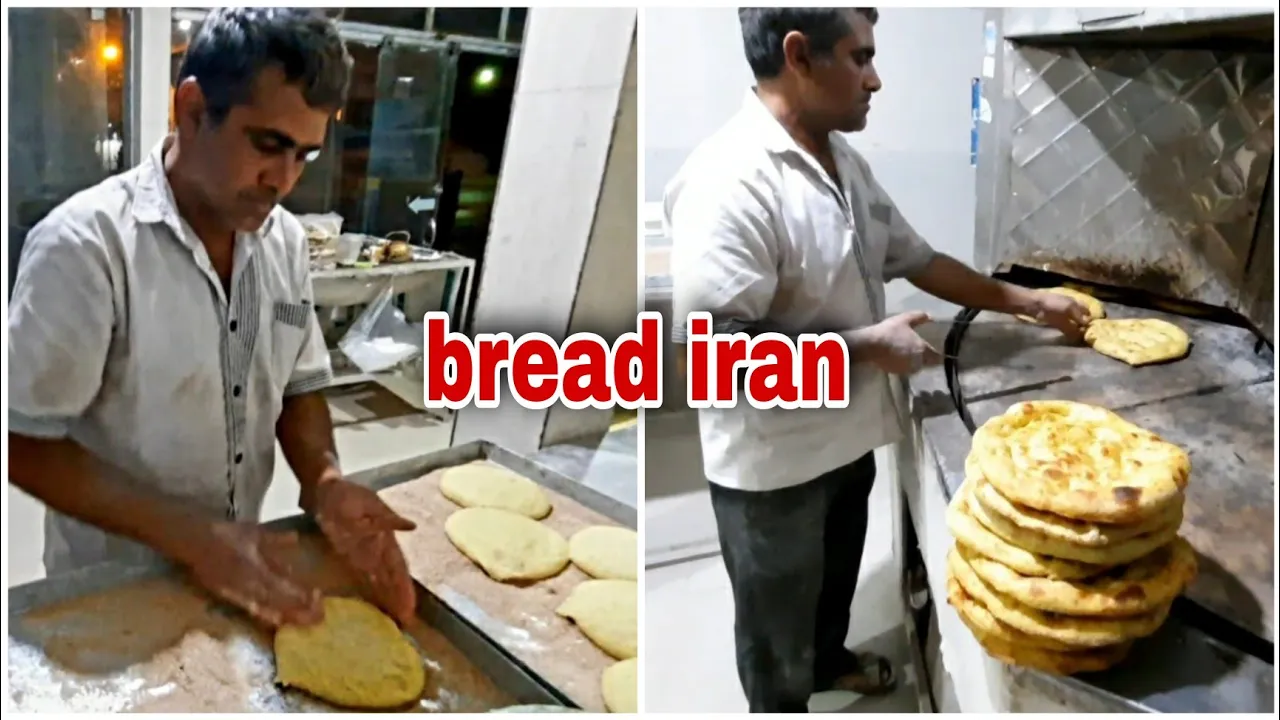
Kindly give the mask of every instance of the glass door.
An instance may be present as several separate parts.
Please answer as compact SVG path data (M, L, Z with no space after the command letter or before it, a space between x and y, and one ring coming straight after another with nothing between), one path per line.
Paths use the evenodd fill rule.
M409 231L414 238L421 238L435 206L437 190L441 177L443 143L445 138L457 69L457 51L449 44L387 38L378 48L377 69L368 139L368 156L364 200L364 232L382 236L397 230Z

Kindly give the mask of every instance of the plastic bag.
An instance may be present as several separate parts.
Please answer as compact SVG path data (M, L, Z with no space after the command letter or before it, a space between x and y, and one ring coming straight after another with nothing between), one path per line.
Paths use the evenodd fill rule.
M424 338L422 324L407 323L403 313L393 304L395 293L392 284L388 284L365 309L352 325L339 343L339 347L349 360L366 375L390 370L422 354Z
M296 216L309 235L313 229L324 237L331 239L339 237L342 233L342 227L345 219L337 213L327 213L323 214L306 214Z

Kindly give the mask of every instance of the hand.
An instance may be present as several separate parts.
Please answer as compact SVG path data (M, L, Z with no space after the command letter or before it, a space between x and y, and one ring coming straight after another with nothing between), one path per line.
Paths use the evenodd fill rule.
M189 559L186 563L197 583L216 596L239 607L260 622L273 628L283 625L311 625L323 620L322 598L318 589L306 586L291 577L289 565L290 552L297 544L297 537L294 533L269 532L256 525L229 522L212 524L205 532L197 532L189 551Z
M314 516L322 531L340 558L368 586L376 602L402 625L409 622L415 614L416 593L394 533L410 531L416 528L414 523L396 514L371 489L343 480L331 480L320 484L315 493Z
M871 349L870 360L888 374L907 375L941 363L943 357L913 329L918 326L931 320L926 313L915 311L892 316L869 328L868 339Z
M1085 329L1091 321L1090 313L1086 307L1072 298L1061 294L1046 292L1035 292L1032 304L1032 312L1028 314L1042 324L1058 329L1065 336L1074 341L1081 341Z

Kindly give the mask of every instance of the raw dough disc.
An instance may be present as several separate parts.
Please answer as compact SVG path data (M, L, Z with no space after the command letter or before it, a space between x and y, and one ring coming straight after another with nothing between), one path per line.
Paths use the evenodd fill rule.
M982 581L994 590L1039 610L1079 616L1132 616L1150 612L1172 601L1195 576L1197 569L1196 553L1182 537L1177 539L1135 562L1093 578L1071 581L1026 577L996 562L974 555L967 557L970 566Z
M1180 527L1179 523L1170 524L1141 536L1118 542L1106 547L1091 547L1072 544L1018 526L995 514L990 513L970 495L968 505L969 514L981 524L1008 543L1045 556L1108 568L1132 562L1149 554L1174 540Z
M583 634L600 648L613 657L620 660L634 658L637 653L637 582L625 580L587 580L576 586L565 601L557 608L556 613L575 622Z
M503 467L483 462L475 462L446 469L440 480L440 492L451 501L463 507L477 507L503 509L538 520L546 517L552 510L551 504L541 487L532 481Z
M418 699L425 687L426 673L422 657L393 621L374 606L355 598L327 597L324 601L324 621L311 627L283 626L275 633L274 644L278 684L300 689L322 700L344 708L359 709L386 709L404 706Z
M1083 672L1095 672L1107 669L1123 659L1131 647L1129 642L1096 648L1080 650L1059 644L1057 648L1046 647L1041 643L1050 642L1011 629L1001 623L963 590L954 578L947 578L948 603L955 608L959 617L990 656L1007 664L1028 667L1057 675L1071 675Z
M602 675L602 693L605 705L609 712L633 714L637 713L637 661L634 657L617 663L605 669Z
M559 533L529 518L510 511L490 508L466 508L453 513L445 522L445 532L450 541L466 556L478 565L492 578L499 581L529 581L550 578L560 573L569 562L569 545Z
M1044 290L1042 292L1052 293L1068 297L1076 301L1085 307L1088 312L1091 321L1106 317L1105 307L1101 301L1083 292L1065 287L1058 287ZM1017 319L1034 324L1040 324L1035 318L1019 315Z
M1183 512L1183 502L1174 502L1165 510L1135 524L1122 525L1074 520L1014 503L999 493L980 473L972 453L966 462L966 484L972 483L972 498L986 513L995 515L1023 529L1066 543L1089 547L1108 547L1171 525L1180 525Z
M569 540L570 558L575 565L594 578L632 580L637 580L637 534L630 529L613 526L591 526L578 531Z
M1018 403L982 425L975 434L971 448L983 477L1010 501L1073 519L1113 523L1135 523L1166 511L1171 504L1179 503L1190 472L1190 460L1185 450L1105 409L1076 402L1051 400Z
M1025 633L1079 648L1096 648L1118 644L1150 635L1157 630L1167 617L1172 603L1165 604L1152 613L1126 618L1096 618L1078 617L1048 613L1032 608L990 588L975 574L967 559L973 555L962 545L957 545L948 555L948 574L957 580L964 591L1001 622Z
M1154 318L1135 319L1105 319L1092 322L1085 331L1084 341L1097 352L1135 367L1178 359L1186 356L1190 348L1190 340L1185 331L1169 322Z
M996 560L1025 575L1066 579L1084 578L1103 572L1106 568L1067 560L1063 560L1030 552L1008 542L989 530L969 514L969 504L970 482L966 481L961 486L953 498L946 512L946 522L949 530L958 543L965 545L976 553Z

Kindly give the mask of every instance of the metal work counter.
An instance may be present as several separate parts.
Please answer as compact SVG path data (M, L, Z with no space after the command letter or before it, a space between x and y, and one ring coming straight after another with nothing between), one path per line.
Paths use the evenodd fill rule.
M1193 465L1182 532L1200 552L1200 574L1160 631L1136 644L1128 660L1108 672L1064 678L1002 664L988 657L945 602L945 558L952 541L944 522L945 507L961 483L972 436L956 412L941 368L912 378L914 435L898 449L900 467L916 467L916 478L903 473L902 488L925 567L941 639L941 664L951 678L959 709L966 712L1039 711L1273 712L1274 708L1274 666L1256 657L1256 647L1274 641L1274 359L1270 350L1255 351L1254 337L1242 329L1180 317L1161 316L1186 330L1194 343L1190 357L1170 364L1134 369L1084 348L1067 346L1053 330L1010 324L1005 317L982 315L969 329L959 356L960 378L973 422L979 425L1019 401L1035 399L1075 400L1108 407L1190 451ZM1254 636L1255 656L1208 634L1204 617L1233 625L1230 631ZM1162 315L1111 304L1111 317Z

